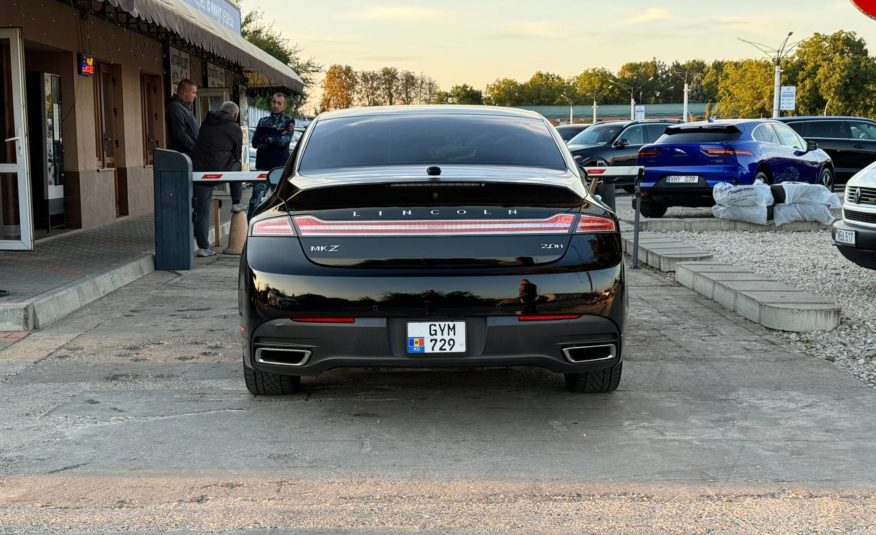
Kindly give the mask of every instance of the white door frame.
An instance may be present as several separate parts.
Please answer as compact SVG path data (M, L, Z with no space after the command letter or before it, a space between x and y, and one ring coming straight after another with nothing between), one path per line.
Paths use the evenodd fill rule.
M15 136L0 141L16 144L16 164L0 164L0 173L8 173L17 174L18 190L18 205L20 217L20 240L0 240L0 250L33 250L33 218L31 204L31 185L29 167L29 155L25 93L25 80L23 42L20 28L0 28L0 40L8 40L10 45L11 59L11 77L13 118L15 131Z

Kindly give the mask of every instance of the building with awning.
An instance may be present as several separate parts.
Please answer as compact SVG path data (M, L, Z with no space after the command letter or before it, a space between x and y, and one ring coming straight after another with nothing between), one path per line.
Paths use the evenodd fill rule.
M152 149L165 146L164 107L180 79L187 78L199 85L199 95L192 110L199 121L226 100L236 101L242 109L241 125L246 128L247 97L280 91L289 94L301 93L304 83L293 70L240 36L241 15L239 5L233 0L4 0L0 16L0 122L4 145L0 147L0 249L31 249L34 241L64 229L93 228L125 218L153 212Z

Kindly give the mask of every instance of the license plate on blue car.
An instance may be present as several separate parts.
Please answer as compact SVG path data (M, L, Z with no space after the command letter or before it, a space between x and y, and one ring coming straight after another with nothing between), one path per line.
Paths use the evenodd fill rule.
M666 183L677 184L695 184L699 182L699 176L685 175L678 175L674 176L666 176Z

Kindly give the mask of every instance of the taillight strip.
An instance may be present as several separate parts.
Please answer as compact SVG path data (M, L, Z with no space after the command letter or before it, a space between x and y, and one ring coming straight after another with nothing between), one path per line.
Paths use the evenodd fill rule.
M350 236L416 236L522 234L567 234L576 216L570 214L558 214L546 219L450 220L370 221L325 221L312 216L299 216L294 219L301 237Z
M251 236L294 236L295 232L288 217L285 216L266 220L258 221L252 225L251 232Z

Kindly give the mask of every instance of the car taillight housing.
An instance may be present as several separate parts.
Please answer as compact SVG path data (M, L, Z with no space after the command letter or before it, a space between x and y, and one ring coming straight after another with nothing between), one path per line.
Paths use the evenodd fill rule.
M296 234L289 217L284 216L258 221L251 225L250 236L260 236L264 237L275 236L295 236Z
M746 149L730 148L723 148L705 148L701 150L706 154L712 156L724 157L735 156L751 156L753 155L752 151Z
M661 150L660 148L643 148L638 153L638 157L643 158L650 158L655 157L660 154Z
M617 227L615 221L609 218L586 215L582 215L578 221L575 232L581 234L581 233L586 234L608 232L617 232Z

